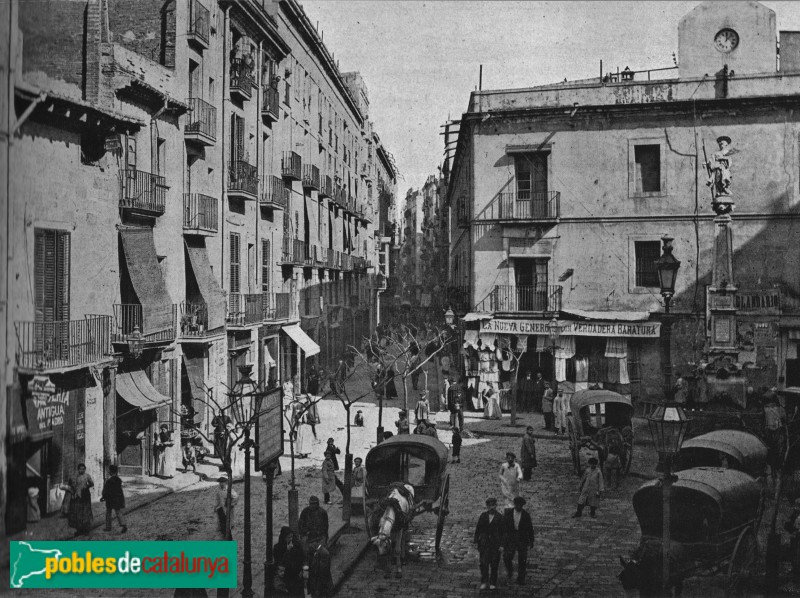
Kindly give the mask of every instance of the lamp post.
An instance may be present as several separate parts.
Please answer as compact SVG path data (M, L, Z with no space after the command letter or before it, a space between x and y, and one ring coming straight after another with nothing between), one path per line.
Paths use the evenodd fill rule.
M250 452L255 443L250 439L250 432L254 419L260 411L263 393L251 378L252 365L239 365L240 378L236 383L230 393L231 406L237 425L242 427L244 432L244 441L239 449L245 451L244 492L244 556L243 585L242 596L246 598L252 598L254 594L252 587L251 545L250 500Z
M660 292L664 300L665 310L664 308L663 328L661 337L662 341L663 361L663 375L665 396L671 396L672 382L671 341L671 334L672 320L670 314L670 305L674 292L677 275L681 262L672 255L673 248L672 244L673 238L666 236L661 239L663 243L662 254L655 262L659 279Z
M666 591L669 578L670 529L670 502L671 486L675 478L671 474L672 459L681 446L689 421L682 407L676 404L664 403L658 407L648 419L649 429L660 460L663 465L662 492L662 588Z
M558 348L558 340L559 342L561 328L558 319L554 316L548 324L549 337L552 342L551 349L552 351L553 361L552 389L555 393L556 381L556 374L555 367L556 351Z
M130 355L137 359L140 357L143 351L143 340L140 329L138 324L136 324L133 329L130 335L128 335L127 340L128 348Z

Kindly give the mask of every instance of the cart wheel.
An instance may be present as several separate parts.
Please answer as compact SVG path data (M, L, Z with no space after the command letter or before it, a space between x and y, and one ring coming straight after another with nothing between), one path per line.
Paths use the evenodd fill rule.
M570 450L573 467L576 474L581 474L580 451L580 445L572 418L570 417L567 423L570 446Z
M729 563L726 586L726 593L730 595L740 592L748 582L755 566L757 558L757 546L755 536L752 528L748 528L742 531L737 541Z
M449 474L446 474L441 485L439 496L439 509L435 537L435 550L437 554L440 552L440 546L445 520L449 510Z
M627 475L630 470L633 458L634 450L634 436L632 426L625 426L622 430L623 444L621 457L622 463L622 469L623 475Z

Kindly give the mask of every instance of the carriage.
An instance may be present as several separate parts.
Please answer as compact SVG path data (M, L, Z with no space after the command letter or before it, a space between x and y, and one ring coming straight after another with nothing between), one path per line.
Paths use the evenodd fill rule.
M683 441L680 449L676 456L673 466L677 470L699 467L715 467L720 466L740 470L757 479L764 477L768 449L764 442L756 435L742 430L730 429L722 429L709 432Z
M633 453L633 425L632 418L634 409L629 398L609 390L597 389L576 391L570 399L570 412L567 423L572 461L576 473L580 474L582 470L580 451L584 447L597 452L601 466L605 461L610 447L615 444L619 453L623 476L630 471Z
M686 578L704 575L726 574L726 591L734 591L741 588L753 572L757 558L757 537L759 513L762 496L762 485L749 474L739 470L716 467L696 467L677 472L670 493L669 587L676 587L679 592ZM625 589L639 588L641 594L658 593L662 576L663 494L662 480L652 480L643 484L633 496L633 506L641 528L641 542L628 562L621 558L624 569L620 576Z
M363 506L367 533L379 549L379 555L385 554L386 544L375 540L383 536L383 540L389 540L386 531L387 515L392 517L391 533L393 545L400 550L394 555L401 560L405 556L408 524L417 513L428 511L437 514L435 538L435 550L439 552L444 523L449 507L449 475L446 471L448 460L448 449L442 442L432 436L403 434L389 438L371 449L366 456ZM409 501L403 502L409 495L404 489L412 489ZM392 496L400 499L399 503Z

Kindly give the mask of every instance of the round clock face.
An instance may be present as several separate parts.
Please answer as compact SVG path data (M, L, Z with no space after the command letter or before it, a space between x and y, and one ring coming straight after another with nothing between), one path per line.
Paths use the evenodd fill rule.
M738 46L739 40L739 36L734 30L726 28L719 31L714 38L714 44L716 49L721 52L726 53L730 52Z

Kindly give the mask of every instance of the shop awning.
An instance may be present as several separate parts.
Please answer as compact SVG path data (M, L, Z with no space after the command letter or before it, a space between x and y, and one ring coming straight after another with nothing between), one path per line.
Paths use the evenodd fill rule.
M205 245L200 242L192 242L185 240L186 250L199 291L206 305L208 315L207 330L214 330L224 326L226 317L226 301L222 290L213 273Z
M591 320L624 321L645 321L649 320L650 312L620 311L594 311L575 309L564 309L561 313Z
M298 347L304 351L306 357L310 357L320 353L320 346L312 340L297 324L285 326L281 329L296 343Z
M492 319L493 315L491 313L479 312L470 312L465 315L462 319L464 322L468 322Z
M173 329L173 313L172 302L159 267L152 228L135 229L128 228L119 230L128 273L130 280L140 304L142 305L142 334L147 335Z
M152 385L143 370L135 370L131 372L118 373L116 377L116 388L117 392L126 402L142 411L148 410L161 406L170 402L169 398L159 393Z
M186 370L192 397L192 406L196 412L200 417L195 416L195 421L202 420L206 398L204 367L205 361L204 356L189 356L184 354L183 359Z

